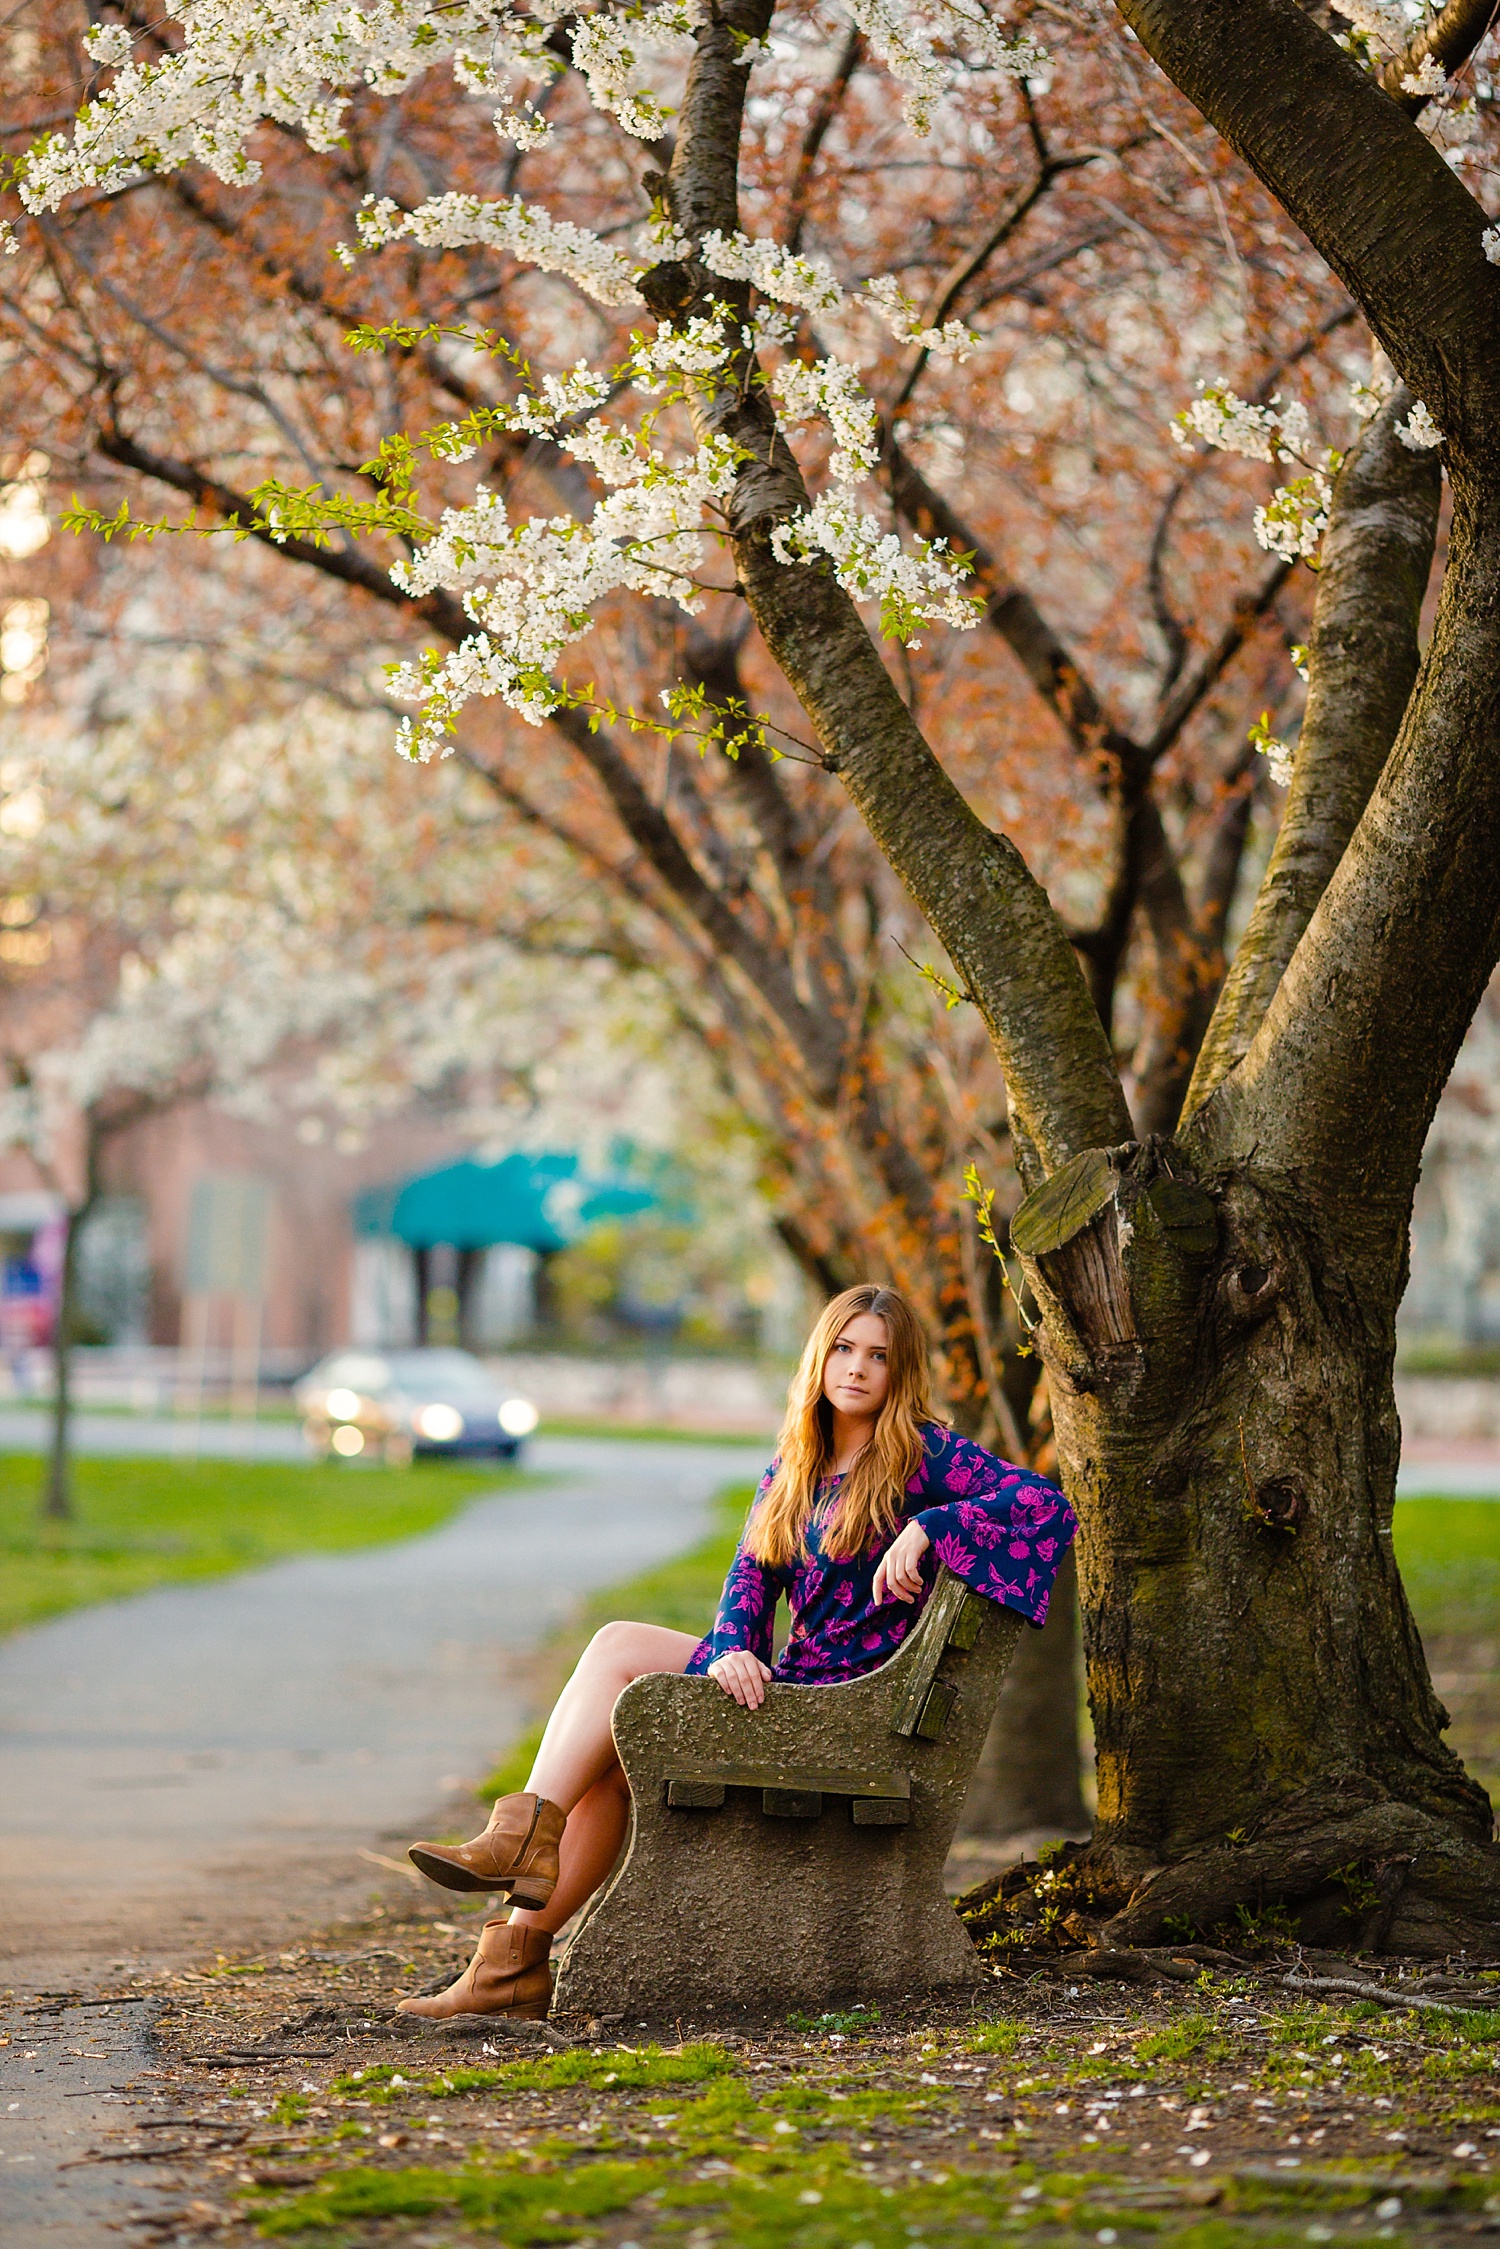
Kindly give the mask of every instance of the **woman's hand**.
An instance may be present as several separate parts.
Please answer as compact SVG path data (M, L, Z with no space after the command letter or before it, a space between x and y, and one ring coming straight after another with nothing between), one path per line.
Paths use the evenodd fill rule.
M888 1599L906 1602L916 1600L922 1589L921 1558L930 1545L930 1539L917 1521L907 1523L878 1563L873 1582L873 1600L877 1607Z
M770 1668L748 1650L730 1650L710 1665L707 1673L725 1692L747 1709L754 1710L764 1702L765 1684L773 1676Z

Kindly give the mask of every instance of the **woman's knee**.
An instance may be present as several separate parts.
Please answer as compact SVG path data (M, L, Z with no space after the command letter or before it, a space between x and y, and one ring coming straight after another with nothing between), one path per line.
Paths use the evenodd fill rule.
M612 1621L599 1628L589 1642L581 1662L590 1666L615 1671L630 1671L639 1659L642 1627L627 1621Z

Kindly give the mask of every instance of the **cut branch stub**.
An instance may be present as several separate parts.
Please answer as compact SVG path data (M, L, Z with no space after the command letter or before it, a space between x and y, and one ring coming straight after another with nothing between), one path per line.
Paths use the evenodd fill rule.
M1011 1223L1011 1240L1044 1307L1043 1356L1078 1389L1093 1388L1106 1368L1136 1362L1164 1310L1197 1293L1203 1263L1218 1243L1218 1212L1212 1197L1193 1180L1172 1176L1158 1143L1084 1151L1024 1202Z

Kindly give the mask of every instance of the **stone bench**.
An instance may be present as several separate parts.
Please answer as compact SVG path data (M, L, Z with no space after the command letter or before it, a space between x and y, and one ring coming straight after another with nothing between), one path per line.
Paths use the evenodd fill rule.
M944 1568L910 1638L881 1669L838 1686L769 1685L762 1709L748 1712L707 1678L654 1673L629 1685L613 1708L613 1734L634 1801L631 1828L623 1859L572 1938L557 1981L555 2011L642 2017L786 2013L943 1990L979 1981L983 1970L942 1888L942 1870L1023 1618L977 1595Z

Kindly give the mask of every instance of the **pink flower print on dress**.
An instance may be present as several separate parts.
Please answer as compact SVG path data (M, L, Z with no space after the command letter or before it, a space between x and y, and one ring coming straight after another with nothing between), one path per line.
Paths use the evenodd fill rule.
M1035 1542L1035 1552L1043 1561L1051 1562L1057 1551L1058 1541L1052 1538L1044 1538Z
M1018 1525L1034 1526L1051 1520L1058 1510L1055 1495L1043 1492L1034 1487L1027 1487L1014 1496L1011 1506L1011 1520Z
M953 1534L944 1534L933 1543L933 1551L938 1561L958 1575L962 1576L973 1567L976 1558L972 1550L967 1547Z
M1002 1543L1007 1535L1006 1526L998 1521L986 1510L970 1501L958 1501L957 1512L963 1528L979 1547L992 1547Z
M1026 1559L1032 1550L1026 1541L1017 1539L1012 1541L1007 1550L1013 1559Z
M732 1588L729 1605L743 1610L748 1616L757 1617L762 1613L765 1598L764 1585L758 1570L745 1569L736 1573L732 1581Z

